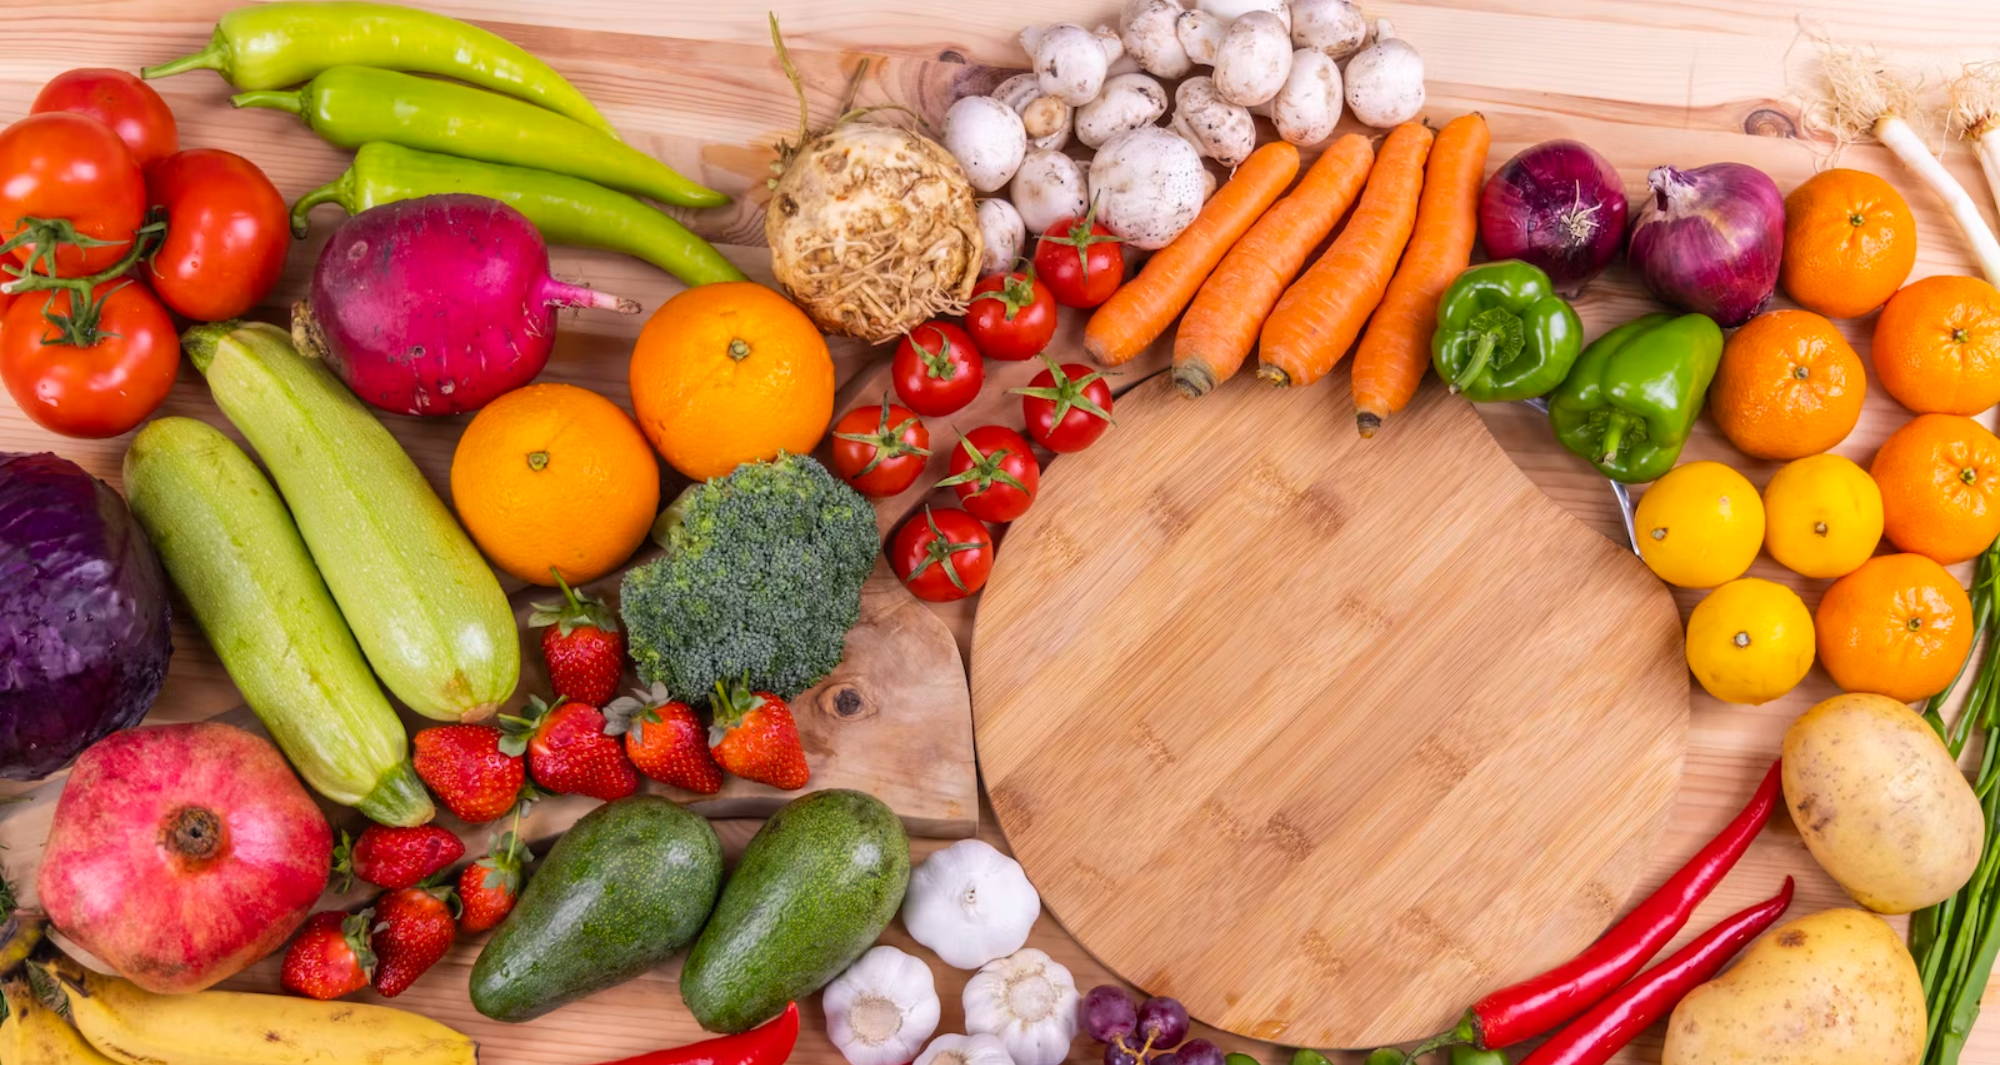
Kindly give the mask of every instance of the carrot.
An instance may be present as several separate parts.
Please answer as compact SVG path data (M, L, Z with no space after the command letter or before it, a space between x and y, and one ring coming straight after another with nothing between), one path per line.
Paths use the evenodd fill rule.
M1385 140L1354 213L1327 252L1287 289L1261 330L1259 377L1281 386L1307 386L1326 374L1346 352L1382 297L1413 226L1426 157L1433 138L1429 128L1413 121L1394 128Z
M1234 375L1257 341L1258 330L1287 286L1359 194L1374 158L1369 138L1359 133L1346 135L1326 149L1289 195L1267 210L1203 284L1177 330L1173 354L1175 384L1185 396L1198 397Z
M1085 330L1084 347L1100 364L1117 365L1130 360L1160 336L1188 303L1215 266L1293 180L1299 169L1298 149L1285 142L1271 142L1257 149L1207 202L1193 222L1166 247L1155 253L1138 275L1121 287L1092 316Z
M1356 350L1351 383L1359 435L1371 437L1387 415L1405 409L1432 363L1430 344L1439 300L1452 281L1468 266L1475 239L1483 168L1491 137L1483 116L1475 112L1455 118L1440 131L1429 155L1415 221L1407 250Z

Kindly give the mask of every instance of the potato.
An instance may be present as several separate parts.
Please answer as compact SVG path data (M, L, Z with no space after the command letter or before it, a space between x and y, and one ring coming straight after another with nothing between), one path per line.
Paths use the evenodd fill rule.
M1981 856L1984 832L1983 812L1978 799L1935 732L1909 707L1883 695L1848 693L1820 702L1789 726L1783 745L1783 787L1792 817L1817 862L1862 905L1883 914L1908 913L1948 898L1969 880Z
M1918 970L1900 938L1883 919L1857 909L1835 909L1792 920L1763 936L1724 975L1691 991L1675 1008L1668 1023L1662 1065L1916 1065L1923 1055L1927 1015Z

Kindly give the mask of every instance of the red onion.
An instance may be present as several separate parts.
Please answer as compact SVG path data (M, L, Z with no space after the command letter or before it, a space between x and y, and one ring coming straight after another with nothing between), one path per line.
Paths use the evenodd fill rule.
M1652 195L1641 206L1631 234L1628 257L1650 290L1662 301L1710 316L1725 328L1740 325L1755 315L1772 297L1779 273L1784 225L1783 198L1771 178L1753 166L1724 162L1682 171L1669 166L1656 167L1647 176Z
M1610 263L1622 243L1628 209L1619 175L1609 161L1581 142L1560 138L1528 147L1504 163L1484 185L1479 209L1481 238L1491 259L1521 259L1543 269L1565 293L1572 295Z

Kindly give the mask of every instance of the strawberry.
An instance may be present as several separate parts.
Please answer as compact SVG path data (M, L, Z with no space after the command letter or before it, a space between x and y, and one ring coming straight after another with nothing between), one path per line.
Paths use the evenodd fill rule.
M502 720L507 733L500 748L511 755L526 750L529 772L537 785L555 794L581 794L607 801L629 796L637 790L638 776L617 740L604 733L605 719L595 705L558 699L552 707L532 697L525 716L504 715Z
M316 999L329 1000L368 987L376 960L369 943L373 910L353 914L337 911L324 911L313 915L290 945L282 964L281 983L287 990Z
M500 817L513 806L525 781L525 768L521 758L501 752L502 731L494 726L462 724L426 728L415 734L413 762L417 774L454 816L469 823L483 823Z
M625 736L625 750L636 767L650 778L700 794L717 794L723 784L722 773L707 745L706 731L692 709L685 703L670 699L663 685L655 684L650 690L634 689L634 695L617 699L605 708L607 734Z
M459 920L459 929L469 934L484 931L496 926L513 908L522 885L524 864L533 856L512 831L502 834L490 854L469 865L461 872L458 882L458 895L462 904Z
M370 824L357 839L350 840L344 832L335 852L335 872L387 888L395 889L411 887L458 860L464 854L464 845L452 832L434 824L409 827L393 827Z
M749 692L747 682L741 685L717 684L710 738L714 758L724 769L737 776L787 790L803 788L811 778L793 716L786 703L771 692Z
M385 997L396 997L446 954L452 944L456 927L449 907L453 896L450 889L407 887L387 893L377 901L372 943L378 960L372 984Z
M592 706L603 706L614 697L623 667L624 637L613 614L602 601L571 589L558 571L550 569L565 597L562 603L535 603L528 621L531 627L546 628L540 641L552 689L556 695Z

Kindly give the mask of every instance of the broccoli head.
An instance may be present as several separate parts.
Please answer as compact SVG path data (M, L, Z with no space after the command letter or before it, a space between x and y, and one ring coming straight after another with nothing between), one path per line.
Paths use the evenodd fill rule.
M873 567L879 544L873 508L863 497L810 457L781 454L776 460L744 464L725 476L689 487L661 516L652 533L666 554L627 572L621 587L621 611L638 674L645 682L662 684L676 698L697 702L709 699L718 681L740 681L789 699L826 676L842 659L845 634L858 621L860 589Z

